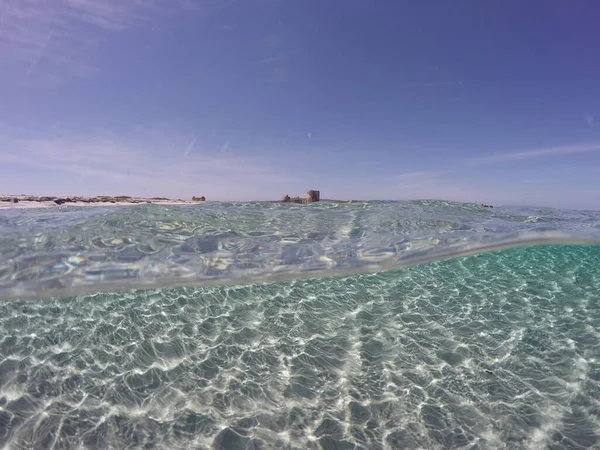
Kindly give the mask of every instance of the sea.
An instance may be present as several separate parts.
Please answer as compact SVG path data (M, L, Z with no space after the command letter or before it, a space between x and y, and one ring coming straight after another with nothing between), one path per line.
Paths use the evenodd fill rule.
M5 209L0 211L0 449L571 449L600 448L600 212L528 207L484 208L478 205L438 201L323 203L301 205L274 203L213 203L181 206L153 205Z

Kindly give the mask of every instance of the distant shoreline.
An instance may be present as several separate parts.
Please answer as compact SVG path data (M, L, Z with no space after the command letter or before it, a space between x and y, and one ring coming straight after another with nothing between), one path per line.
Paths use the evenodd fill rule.
M122 196L95 196L91 197L79 196L40 196L19 194L21 195L0 195L0 209L19 208L51 208L65 205L74 206L124 206L138 204L182 205L190 205L207 203L205 197L193 197L192 200L174 199L163 197L154 197L148 198L144 197ZM322 199L319 202L326 203L362 203L365 201L355 200L344 200ZM292 201L272 200L256 201L262 203L287 203L291 204L306 203L305 201L300 202L293 198Z
M4 195L0 197L0 209L17 208L47 208L56 207L64 205L75 206L121 206L137 204L185 205L206 203L206 201L195 199L193 200L171 199L164 197L155 197L149 198L125 196L96 196L92 197L74 196L44 196L22 195Z
M114 196L95 196L91 197L81 196L40 196L19 194L21 195L0 195L0 210L17 208L21 209L28 208L52 208L62 206L128 206L138 204L181 205L195 205L208 203L204 197L194 197L190 200L176 199L172 199L165 197L152 197ZM293 205L307 203L301 199L297 198L289 200L260 200L253 201L260 203L281 203ZM319 203L365 203L365 200L346 200L320 199ZM492 208L493 206L485 204L479 204L480 207Z

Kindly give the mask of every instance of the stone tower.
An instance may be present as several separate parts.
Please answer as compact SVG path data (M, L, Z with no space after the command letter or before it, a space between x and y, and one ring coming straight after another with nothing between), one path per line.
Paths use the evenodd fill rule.
M318 202L320 201L320 191L314 190L310 190L306 192L307 198L307 203Z

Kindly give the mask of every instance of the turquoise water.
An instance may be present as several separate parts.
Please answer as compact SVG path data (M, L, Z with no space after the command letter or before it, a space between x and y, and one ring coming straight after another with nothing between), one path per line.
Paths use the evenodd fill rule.
M468 205L414 202L406 204L327 205L305 210L265 205L216 205L212 208L99 208L0 212L2 255L0 321L0 446L7 448L376 448L592 448L600 445L600 246L558 245L562 242L595 242L599 213L507 208L487 212ZM324 277L327 270L372 272L383 266L392 270ZM262 283L277 271L292 279ZM78 295L49 299L48 294L79 290ZM147 287L153 281L156 287L125 290L132 283ZM514 247L485 253L479 250ZM556 245L528 246L539 242Z
M544 208L483 208L477 205L437 201L409 201L405 202L334 203L326 202L303 205L272 203L215 203L195 206L67 207L48 209L16 209L0 211L0 299L37 299L130 288L237 284L342 274L352 274L381 271L417 263L505 248L541 244L600 244L600 211L568 211Z

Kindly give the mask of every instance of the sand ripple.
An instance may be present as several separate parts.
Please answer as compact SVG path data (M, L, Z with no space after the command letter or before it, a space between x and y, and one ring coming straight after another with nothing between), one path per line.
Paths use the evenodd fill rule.
M544 247L519 249L431 263L373 275L289 281L272 284L144 290L81 296L49 301L3 303L0 313L0 446L15 449L46 448L271 448L306 449L363 448L587 448L600 445L600 276L600 250L595 247Z

